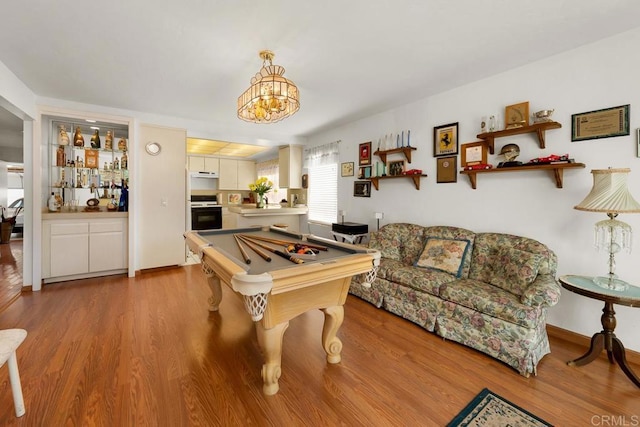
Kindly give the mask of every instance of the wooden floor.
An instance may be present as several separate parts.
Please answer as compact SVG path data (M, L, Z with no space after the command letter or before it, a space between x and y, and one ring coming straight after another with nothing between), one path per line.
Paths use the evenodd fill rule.
M15 235L10 239L10 243L0 244L0 313L7 307L20 295L23 285L23 239Z
M345 310L345 320L339 334L344 344L341 364L327 365L321 343L322 312L309 312L292 321L285 337L280 393L269 397L262 395L261 359L253 325L239 298L226 288L220 313L207 312L208 286L197 265L159 272L147 273L131 280L120 276L46 285L43 292L25 293L0 315L0 328L24 328L30 333L17 352L27 411L25 417L15 419L6 367L0 369L0 424L24 426L293 426L298 425L445 426L484 386L551 423L561 426L604 426L603 419L638 423L640 419L640 390L603 357L582 368L568 367L565 362L582 354L585 348L552 338L552 352L540 364L538 377L524 378L510 368L482 354L441 338L350 295Z

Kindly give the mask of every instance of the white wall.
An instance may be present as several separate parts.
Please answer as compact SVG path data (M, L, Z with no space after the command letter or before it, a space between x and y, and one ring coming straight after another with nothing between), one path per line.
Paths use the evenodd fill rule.
M339 178L339 208L348 211L348 221L369 223L370 229L375 229L374 212L383 212L385 216L381 223L406 222L428 225L438 224L460 226L479 232L488 231L505 232L534 238L546 244L556 252L559 260L558 275L571 274L594 275L607 273L607 256L593 249L593 225L607 216L572 209L588 194L592 184L591 170L612 167L629 167L632 171L629 177L629 189L640 202L640 161L637 157L635 131L640 125L640 81L637 77L640 61L637 48L640 43L640 29L605 40L480 81L311 137L309 142L311 146L341 139L341 162L358 162L358 143L374 140L374 149L381 135L411 129L411 144L417 147L410 167L422 169L430 176L423 178L419 192L409 180L381 180L379 191L373 191L370 199L352 197L355 178ZM506 142L520 145L522 161L549 154L568 154L588 167L564 172L564 189L557 189L551 172L539 171L478 175L476 191L472 189L466 176L458 176L458 183L436 184L436 160L433 156L433 127L459 121L460 143L476 141L481 117L495 112L504 117L504 106L529 100L532 113L542 109L556 109L553 118L562 124L562 129L547 131L546 150L540 150L532 134L496 140L496 153ZM571 143L571 114L617 106L631 103L629 136ZM588 336L601 330L600 315L604 304L563 290L561 302L549 312L549 323ZM617 271L623 279L640 286L640 215L628 214L619 218L634 227L634 253L617 255ZM640 337L635 329L640 322L640 310L616 305L618 325L616 332L627 348L640 351ZM495 165L501 160L494 155L488 161Z

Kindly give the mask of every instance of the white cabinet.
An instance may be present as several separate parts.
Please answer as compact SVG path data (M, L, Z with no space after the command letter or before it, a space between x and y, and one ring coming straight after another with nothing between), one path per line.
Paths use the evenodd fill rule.
M127 248L128 236L127 229L128 219L124 217L115 217L87 218L79 217L68 219L44 219L43 224L43 277L47 283L51 282L126 272L128 255Z
M219 160L218 158L202 156L194 156L190 155L188 158L188 170L195 172L206 172L219 173Z
M238 214L229 212L229 208L223 208L222 211L222 228L225 229L230 229L237 228L237 224L238 222L237 220Z
M302 146L293 146L281 147L279 150L279 186L282 188L299 189L302 185L301 181L302 171Z
M254 182L256 178L255 162L249 161L229 159L221 159L219 164L220 165L219 178L219 190L248 190L250 184Z
M246 161L238 160L238 185L237 190L248 190L250 184L255 182L256 178L256 169L255 162L250 161Z

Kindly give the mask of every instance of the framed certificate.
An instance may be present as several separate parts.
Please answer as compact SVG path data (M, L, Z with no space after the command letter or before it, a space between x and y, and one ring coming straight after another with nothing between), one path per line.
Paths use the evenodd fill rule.
M577 114L572 114L572 133L571 142L579 141L628 135L630 134L629 117L630 104L620 106Z
M85 149L85 162L84 164L86 168L99 168L98 164L99 152L96 150L89 149Z
M464 167L479 164L487 164L487 144L483 141L479 141L477 142L469 143L461 145L461 166Z

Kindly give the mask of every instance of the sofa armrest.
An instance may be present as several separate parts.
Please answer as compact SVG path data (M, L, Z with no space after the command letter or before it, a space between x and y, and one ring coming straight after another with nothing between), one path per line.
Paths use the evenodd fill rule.
M521 297L521 303L531 307L542 306L552 307L560 300L561 289L554 276L547 274L539 274L536 278L525 290Z

